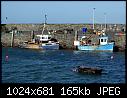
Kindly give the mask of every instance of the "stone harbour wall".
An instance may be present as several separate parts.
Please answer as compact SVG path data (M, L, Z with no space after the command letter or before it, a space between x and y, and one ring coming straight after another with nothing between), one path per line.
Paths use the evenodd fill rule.
M12 34L9 32L16 31L16 33L14 33L14 41L13 46L15 47L19 45L21 43L25 41L31 41L33 33L33 31L35 35L43 33L42 32L43 28L43 24L4 24L6 25L2 25L1 36L1 42L3 46L11 46L11 42ZM82 28L86 27L88 29L87 32L88 33L90 33L92 29L92 25L90 24L46 24L46 30L51 32L52 36L59 41L62 48L67 49L73 49L75 48L73 44L75 37L75 31L78 31L79 36L82 32ZM125 30L126 25L120 24L108 24L107 26L107 30L109 37L110 35L110 40L114 40L116 45L117 46L124 50L125 50L126 40L126 28ZM105 25L103 24L97 24L99 25L95 25L95 29L99 29L97 30L103 29Z

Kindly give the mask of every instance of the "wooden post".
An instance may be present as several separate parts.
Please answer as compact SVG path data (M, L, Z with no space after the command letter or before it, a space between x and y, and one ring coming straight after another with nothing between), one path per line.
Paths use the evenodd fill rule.
M78 37L77 32L76 30L75 32L75 40L76 42L78 38L76 37Z
M67 32L68 31L64 30L64 45L65 47L63 48L68 48L67 43L68 43L67 38Z
M74 41L77 41L78 39L78 34L76 29L75 32L75 36ZM75 47L74 45L74 49L77 50L78 50L77 44Z
M11 34L12 32L11 41L11 47L13 47L14 41L14 30L12 30Z

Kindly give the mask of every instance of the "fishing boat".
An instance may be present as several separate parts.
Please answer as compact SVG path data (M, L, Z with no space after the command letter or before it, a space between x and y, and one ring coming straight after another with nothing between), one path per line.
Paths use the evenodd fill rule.
M31 42L24 42L21 46L22 48L35 49L51 50L58 50L59 48L59 42L54 38L53 37L50 33L51 32L46 32L46 35L44 31L45 31L46 23L46 22L45 22L43 27L42 34L38 35L34 35L34 32L33 34L33 38ZM46 21L46 14L45 16L45 21Z
M26 41L22 43L18 46L21 48L32 49L39 49L40 47L38 46L40 45L36 43L31 41L29 42L30 41Z
M44 34L44 31L47 23L46 22L47 18L46 17L48 15L45 15L45 21L43 28L42 33L41 35L36 35L38 40L40 44L39 43L39 48L45 50L58 50L59 48L59 42L54 38L52 36L49 31L47 34Z
M77 38L75 38L74 45L78 50L91 51L113 51L114 43L115 42L109 42L109 39L105 32L106 32L106 20L105 23L105 28L100 31L99 32L95 30L94 25L94 12L95 8L93 8L93 33L89 36L82 36L81 39L77 40ZM96 35L94 36L93 37L94 40L95 38L97 39L93 41L90 39L92 39L92 35ZM84 30L86 33L87 28L85 28ZM74 35L77 36L77 34Z
M58 50L59 48L59 42L55 39L51 37L53 36L46 34L48 35L37 35L38 40L40 44L39 43L39 48L45 50Z
M35 35L35 39L34 39L31 41L26 41L21 44L20 43L20 48L33 49L37 49L50 50L58 50L59 48L59 43L56 39L51 36L53 35L47 34L42 34L40 35Z
M99 37L96 36L97 41L95 43L93 40L93 42L86 36L81 37L81 39L80 40L75 42L76 44L74 45L76 45L78 50L91 51L113 51L114 43L115 42L108 42L108 37L103 30L98 36Z

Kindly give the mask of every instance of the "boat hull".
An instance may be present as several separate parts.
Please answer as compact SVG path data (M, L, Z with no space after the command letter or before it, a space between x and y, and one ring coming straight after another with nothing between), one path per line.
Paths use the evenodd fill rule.
M78 66L77 68L72 71L74 71L79 73L92 74L101 74L102 73L102 69L98 68L87 67L83 66Z
M40 48L44 50L58 50L59 48L59 44L55 44L53 45L41 45Z
M50 50L58 50L59 48L59 44L41 44L43 45L35 44L23 44L19 46L20 48L33 49L37 49Z
M109 43L105 45L80 45L78 46L78 50L82 50L91 51L113 51L114 43Z
M19 46L20 48L33 49L40 49L39 44L23 44Z

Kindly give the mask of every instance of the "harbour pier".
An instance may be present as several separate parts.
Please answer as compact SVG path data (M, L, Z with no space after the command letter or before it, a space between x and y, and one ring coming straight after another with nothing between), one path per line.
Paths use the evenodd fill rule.
M18 47L19 44L25 41L31 41L31 40L33 36L33 31L35 35L43 33L42 32L43 28L43 24L2 24L1 36L1 40L2 46L13 47ZM92 30L92 24L46 24L46 30L50 32L54 37L54 38L58 40L60 44L60 48L63 49L75 49L74 43L75 37L75 32L77 31L78 36L83 35L82 28L87 28L87 32L84 34L88 35L91 34ZM124 24L106 24L107 26L107 31L106 31L109 37L110 41L114 41L115 42L115 46L119 49L117 50L123 51L125 50L126 42L126 25ZM101 29L105 28L105 24L95 24L94 28L97 30L101 30ZM12 35L11 31L12 32L15 33ZM92 39L95 40L95 38ZM13 38L11 37L13 36Z

